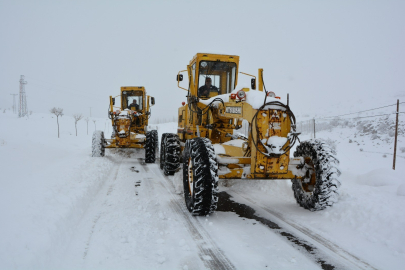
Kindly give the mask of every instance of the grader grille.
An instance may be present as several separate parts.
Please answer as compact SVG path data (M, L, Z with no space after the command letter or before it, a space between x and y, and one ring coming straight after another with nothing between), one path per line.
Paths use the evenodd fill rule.
M256 124L257 126L256 140L257 146L256 157L256 161L253 174L267 174L265 175L274 174L285 174L288 172L289 154L284 151L289 144L287 137L290 130L290 119L285 111L278 109L266 109L259 112L258 111Z

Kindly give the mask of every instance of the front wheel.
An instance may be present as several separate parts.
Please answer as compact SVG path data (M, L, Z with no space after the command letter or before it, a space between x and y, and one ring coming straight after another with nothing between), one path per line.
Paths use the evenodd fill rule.
M163 133L161 138L160 155L160 167L163 171L165 160L165 149L164 145L165 139L168 133Z
M218 196L218 166L215 154L214 149L209 139L205 138L197 137L186 142L183 159L183 180L185 201L188 209L192 215L196 215L200 216L207 215L214 212L217 208Z
M162 136L161 152L160 165L163 170L165 175L174 175L177 170L180 166L180 153L181 149L179 137L175 134L168 133L164 133Z
M99 130L95 130L97 131L94 131L92 139L92 157L104 157L105 153L105 145L104 132Z
M340 185L339 177L340 173L338 166L339 162L335 156L336 153L331 149L325 141L318 139L312 139L314 140L305 141L300 144L294 153L294 157L304 157L306 172L302 179L292 179L292 187L296 201L302 207L311 211L315 211L322 210L334 204L338 199L338 189Z
M145 163L154 163L156 158L157 146L158 142L157 141L158 136L156 130L154 130L146 132L145 152Z

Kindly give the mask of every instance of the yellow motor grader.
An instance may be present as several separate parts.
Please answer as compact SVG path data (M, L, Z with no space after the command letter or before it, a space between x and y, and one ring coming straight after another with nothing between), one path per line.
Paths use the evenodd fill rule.
M154 163L156 158L158 137L158 134L156 130L147 131L148 121L151 114L150 107L155 104L155 98L147 95L144 86L126 86L121 88L121 96L120 94L121 103L121 107L115 107L115 97L110 96L110 102L108 116L112 123L113 130L111 139L106 139L103 132L98 130L93 133L92 156L97 157L104 156L105 152L105 148L145 148L145 163Z
M187 100L178 110L178 127L177 134L163 133L161 139L160 166L166 175L174 174L182 166L185 201L188 209L193 215L208 215L216 210L218 198L218 179L270 180L279 179L291 179L294 196L299 205L312 211L321 210L333 204L338 198L337 190L340 184L338 178L340 173L337 167L338 161L334 156L334 152L325 141L317 139L301 142L297 147L292 158L289 152L298 138L295 123L295 117L288 104L284 102L272 92L266 90L263 78L263 69L258 69L258 77L239 71L239 56L202 53L197 53L190 62L186 69L177 74L178 87L187 91ZM252 77L248 87L239 87L237 83L239 74ZM187 88L180 86L183 76L182 72L187 72ZM248 134L242 134L237 132L244 124L248 123ZM256 79L259 83L256 91Z

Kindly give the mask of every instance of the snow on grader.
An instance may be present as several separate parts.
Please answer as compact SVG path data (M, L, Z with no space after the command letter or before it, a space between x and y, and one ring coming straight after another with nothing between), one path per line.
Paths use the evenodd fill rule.
M263 79L263 69L258 69L258 77L239 71L239 56L197 53L187 66L187 70L180 71L177 76L178 87L187 91L187 103L183 102L183 106L178 109L178 129L177 134L163 133L161 140L160 166L166 175L172 175L182 167L185 202L189 211L194 215L208 215L216 210L218 199L218 179L270 180L279 179L291 180L294 197L299 205L312 211L322 210L336 202L338 197L339 177L338 162L332 150L324 140L316 139L301 142L296 148L293 157L290 157L290 150L298 139L299 133L296 132L296 119L288 104L283 103L274 93L266 91ZM250 87L237 87L239 73L252 77ZM242 128L242 122L249 123L249 134L241 134L236 131ZM188 80L188 88L180 87L183 76L182 72L187 72ZM256 78L258 82L258 90L256 90Z
M92 143L92 156L97 157L104 156L105 152L105 148L145 148L145 163L154 163L156 158L157 151L158 135L156 130L147 131L148 121L151 114L150 107L155 104L154 98L147 95L144 87L137 87L131 86L129 87L121 87L121 107L115 107L115 97L110 96L110 102L108 116L112 123L113 130L111 139L106 139L103 132L98 130L94 132Z

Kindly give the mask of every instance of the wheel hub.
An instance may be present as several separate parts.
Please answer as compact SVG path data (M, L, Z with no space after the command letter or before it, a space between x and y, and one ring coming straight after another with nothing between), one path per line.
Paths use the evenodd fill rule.
M307 167L306 174L301 182L302 183L302 187L305 192L312 192L316 183L316 174L314 165L311 157L306 157L304 158L305 164L306 169Z

